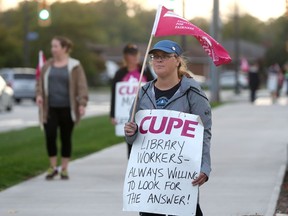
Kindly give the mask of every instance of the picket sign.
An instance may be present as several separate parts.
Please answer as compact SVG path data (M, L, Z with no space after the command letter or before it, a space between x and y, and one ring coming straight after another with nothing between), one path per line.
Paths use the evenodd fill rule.
M136 113L135 120L138 126L138 135L133 145L125 176L123 192L123 210L126 211L150 212L162 214L185 216L195 215L198 196L198 186L194 186L190 183L199 175L201 163L204 127L199 116L176 111L156 109L158 110L141 110Z
M131 80L127 81L119 82L116 83L115 102L115 118L117 123L115 126L115 132L116 136L124 136L124 129L125 123L129 121L129 115L131 107L137 93L138 85L138 80L134 79L136 80ZM143 82L140 86L144 84Z

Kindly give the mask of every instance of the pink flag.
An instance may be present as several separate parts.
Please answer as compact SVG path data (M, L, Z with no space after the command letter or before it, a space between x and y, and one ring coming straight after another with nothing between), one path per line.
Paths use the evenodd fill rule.
M240 67L243 72L248 72L249 68L249 64L246 58L242 58L241 61Z
M42 50L39 51L38 64L36 70L36 79L37 81L40 77L41 70L43 66L46 61L46 59L44 55Z
M205 51L212 59L215 65L218 66L223 64L227 64L231 62L231 58L225 48L209 35L205 32L185 19L174 13L163 6L159 6L154 23L152 34L156 37L162 36L177 35L191 35L195 37L200 43Z

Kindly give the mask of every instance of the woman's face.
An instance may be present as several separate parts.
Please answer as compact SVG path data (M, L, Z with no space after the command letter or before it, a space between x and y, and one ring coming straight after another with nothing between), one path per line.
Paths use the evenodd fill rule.
M53 39L51 43L51 52L54 58L55 57L61 57L67 54L67 50L66 48L61 46L61 44L59 40Z
M127 65L135 65L139 64L139 54L137 53L133 54L125 54L124 58L126 62Z
M172 54L166 53L162 51L154 51L150 56L152 66L154 70L158 77L164 77L174 73L177 74L177 69L180 62L179 61L179 60L175 54Z

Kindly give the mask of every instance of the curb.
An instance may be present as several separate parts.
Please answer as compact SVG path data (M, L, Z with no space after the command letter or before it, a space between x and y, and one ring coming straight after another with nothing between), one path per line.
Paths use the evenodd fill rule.
M288 214L277 213L275 214L276 209L278 200L280 195L282 184L284 180L285 175L288 168L288 143L287 146L287 155L285 164L280 167L277 177L276 185L275 185L269 204L268 209L265 215L266 216L288 216Z

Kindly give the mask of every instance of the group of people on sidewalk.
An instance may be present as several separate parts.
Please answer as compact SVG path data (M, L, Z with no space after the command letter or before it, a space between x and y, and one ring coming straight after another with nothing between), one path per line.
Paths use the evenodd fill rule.
M288 97L288 62L284 64L282 68L280 67L278 63L273 64L269 66L266 72L267 77L267 81L266 86L270 93L271 97L272 103L275 103L277 99L280 95L281 91L285 85L286 90L286 94ZM250 102L252 103L256 100L257 96L256 94L258 89L260 88L261 82L260 64L257 61L253 60L254 61L250 61L250 65L247 61L247 65L245 68L241 68L243 72L247 72L248 76L247 75L249 85L250 95Z
M137 96L139 100L135 100L131 108L130 117L124 128L128 159L131 153L131 149L138 133L138 127L132 113L133 107L136 107L136 111L147 109L163 109L172 110L199 115L204 125L202 160L201 165L201 170L198 176L191 182L191 186L200 186L208 180L211 169L210 151L211 131L212 124L211 119L211 109L209 101L199 85L192 77L188 69L185 60L182 55L184 50L175 42L170 40L162 40L155 44L153 48L149 51L150 65L152 67L153 73L148 67L144 69L143 77L141 73L142 69L146 65L141 65L140 60L140 53L137 45L129 43L123 48L123 56L124 64L115 74L114 78L111 85L111 97L110 116L112 125L116 125L117 121L115 115L116 83L135 79L147 84L140 88ZM40 76L37 80L36 97L36 102L39 107L39 118L44 127L46 146L50 164L46 176L46 180L51 180L60 173L61 179L65 180L69 179L68 166L72 151L72 135L75 124L80 121L81 117L85 114L85 109L88 102L88 87L84 70L79 60L70 57L73 44L71 40L62 36L55 36L51 41L51 50L52 58L45 63L41 70ZM271 97L273 102L279 97L280 91L286 79L286 86L288 86L288 62L281 68L278 64L274 64L269 67L267 71L267 87L271 93ZM256 99L256 93L260 86L259 65L255 60L249 64L247 68L250 92L250 101L253 103ZM58 130L60 130L61 150L61 170L58 170L58 163L57 159L58 153L57 142ZM163 214L159 214L144 212L138 213L143 216L160 216ZM196 210L196 216L203 215L198 202ZM288 96L288 87L286 93Z
M40 76L37 82L36 102L39 107L39 117L44 127L46 146L50 164L49 168L46 175L46 180L51 180L60 173L61 179L65 180L69 179L68 166L72 151L72 135L74 126L81 118L85 114L85 110L88 100L88 87L87 82L83 68L79 61L70 57L72 46L72 42L67 37L57 36L51 40L51 48L52 58L47 61L42 68ZM182 56L183 50L176 42L168 40L162 40L155 44L149 52L150 63L157 77L156 79L150 70L145 70L142 81L146 83L140 91L142 99L137 101L137 110L146 109L164 109L173 110L195 114L200 116L204 125L204 135L202 159L201 171L197 177L191 183L191 187L196 186L200 186L208 180L211 170L210 151L211 129L211 108L208 100L205 94L201 89L199 84L192 78L188 71L186 63ZM115 86L118 81L127 81L132 77L139 80L142 66L139 61L140 53L136 44L128 44L124 47L123 54L125 64L117 71L112 83L111 110L110 115L112 124L117 124L115 117ZM138 132L138 127L133 118L125 124L124 130L128 148L128 159L130 154L133 143ZM61 171L58 170L57 157L58 153L57 144L57 138L58 130L60 130L61 150ZM195 215L199 216L203 215L198 202ZM157 214L145 212L139 212L143 216L155 216L163 214Z

